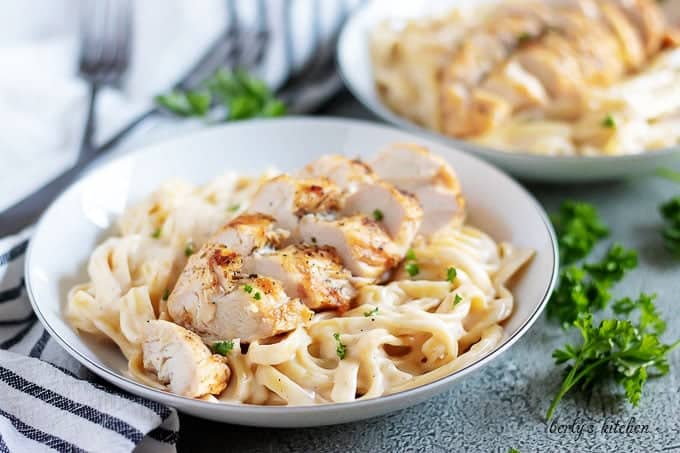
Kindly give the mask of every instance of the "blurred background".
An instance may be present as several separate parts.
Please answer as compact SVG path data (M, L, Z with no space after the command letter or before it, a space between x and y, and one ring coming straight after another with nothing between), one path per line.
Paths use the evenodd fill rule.
M162 118L202 116L195 111L186 112L176 108L177 97L171 97L162 112L149 113L155 105L154 97L175 87L183 90L199 90L218 68L244 67L248 75L285 99L291 112L304 113L316 108L339 90L342 84L334 69L334 48L340 26L359 0L200 0L148 0L135 2L130 0L29 0L20 2L6 1L0 3L0 57L4 64L0 78L0 118L4 131L0 138L0 169L12 169L0 178L0 211L7 209L82 160L87 161L102 150L83 151L84 147L97 148L127 126L134 125L122 138L126 139ZM88 106L96 90L91 118L92 130L87 133ZM184 129L204 121L190 118L182 122ZM254 114L245 106L244 117ZM12 215L14 226L19 215Z

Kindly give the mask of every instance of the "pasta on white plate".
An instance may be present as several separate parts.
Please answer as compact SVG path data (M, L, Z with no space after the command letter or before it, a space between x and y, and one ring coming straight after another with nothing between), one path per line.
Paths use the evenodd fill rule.
M324 156L294 176L267 174L257 179L230 174L198 188L182 181L169 182L121 215L117 235L107 239L93 251L88 266L89 281L71 288L65 313L74 328L114 342L129 361L129 374L145 385L208 401L268 405L310 405L373 398L427 384L470 365L496 348L504 338L503 322L512 315L515 302L508 283L531 258L533 251L497 242L481 230L465 224L465 202L454 172L443 160L414 145L392 145L368 163L337 156ZM403 157L412 159L414 168L391 167ZM318 222L313 237L305 236L310 222ZM449 201L450 206L439 206L428 197Z
M556 156L626 155L675 146L680 143L680 93L677 89L680 79L680 0L606 0L498 0L482 5L467 5L444 15L403 20L388 20L376 25L370 39L371 58L377 92L388 107L398 114L443 134L504 151Z

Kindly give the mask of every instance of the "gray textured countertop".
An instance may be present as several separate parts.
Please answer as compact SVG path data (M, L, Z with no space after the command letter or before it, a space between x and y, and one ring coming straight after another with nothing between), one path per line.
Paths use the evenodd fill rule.
M551 352L566 341L566 336L558 326L547 323L544 315L525 337L507 353L481 371L467 378L450 391L414 407L382 417L355 423L308 429L267 429L218 424L188 416L181 416L180 451L294 452L416 451L507 452L510 446L523 452L594 451L625 452L680 451L680 351L671 356L671 373L660 379L649 379L639 408L633 408L615 395L617 389L597 388L589 395L567 396L559 407L553 420L569 432L558 433L558 425L546 424L543 417L560 383L561 369L552 365ZM660 202L680 192L680 187L656 178L640 178L624 182L574 186L527 185L549 212L554 211L563 199L572 198L594 203L612 230L611 237L594 253L601 254L611 241L619 241L640 251L640 266L615 288L614 296L637 296L641 291L658 293L658 306L668 323L667 342L680 335L680 273L680 262L673 262L665 252L658 232L661 222L656 209ZM330 104L321 114L376 119L345 93ZM624 433L628 425L639 430L647 429L646 433Z

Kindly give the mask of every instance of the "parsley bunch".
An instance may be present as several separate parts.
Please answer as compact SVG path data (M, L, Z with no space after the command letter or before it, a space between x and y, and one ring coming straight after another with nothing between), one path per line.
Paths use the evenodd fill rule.
M572 201L564 201L560 207L559 212L550 217L557 234L561 263L566 264L571 264L587 256L593 248L597 241L605 237L609 234L608 228L601 220L594 206L588 203Z
M635 301L628 297L616 301L613 305L613 309L615 313L623 315L628 315L636 309L640 311L639 327L640 331L653 333L659 335L666 331L666 324L657 311L653 302L656 298L656 294L646 294L642 293Z
M611 376L623 387L628 401L636 407L639 402L644 385L652 369L659 375L665 375L669 369L667 353L680 344L680 340L671 345L662 344L656 331L646 327L659 324L635 325L630 320L609 319L603 320L596 328L593 324L591 313L580 315L574 324L580 332L583 342L578 346L569 344L553 353L556 364L570 363L566 375L558 392L552 401L545 418L550 419L562 398L572 389L578 386L583 389L590 387L596 380ZM651 303L649 296L641 295L642 303L633 305L640 307Z
M638 266L637 253L633 250L626 249L620 244L616 243L611 246L606 255L600 262L587 264L582 267L574 266L567 267L561 271L558 286L551 298L547 307L548 318L559 320L565 327L570 326L578 319L580 315L604 309L611 299L610 289L618 282L622 280L626 272Z
M194 116L203 117L207 115L214 103L219 102L228 110L224 121L239 120L256 117L274 117L283 115L287 112L285 106L262 81L241 70L232 71L221 69L203 83L201 88L194 90L174 90L168 93L159 95L155 98L156 103L168 111L176 115L186 117Z
M676 196L667 202L661 205L660 210L661 214L665 220L666 224L662 232L665 245L668 251L672 253L676 258L680 258L680 196Z

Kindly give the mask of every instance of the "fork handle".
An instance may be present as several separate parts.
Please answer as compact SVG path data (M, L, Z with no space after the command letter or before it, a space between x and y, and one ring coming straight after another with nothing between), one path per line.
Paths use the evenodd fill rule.
M117 132L105 142L96 148L98 152L104 152L114 147L126 136L135 129L148 118L162 111L157 107L153 107L140 114L129 122L129 123Z
M84 128L78 153L77 163L88 159L96 152L96 148L93 143L93 140L96 129L96 100L99 89L98 83L91 83L89 88L88 101L88 107L85 125Z

